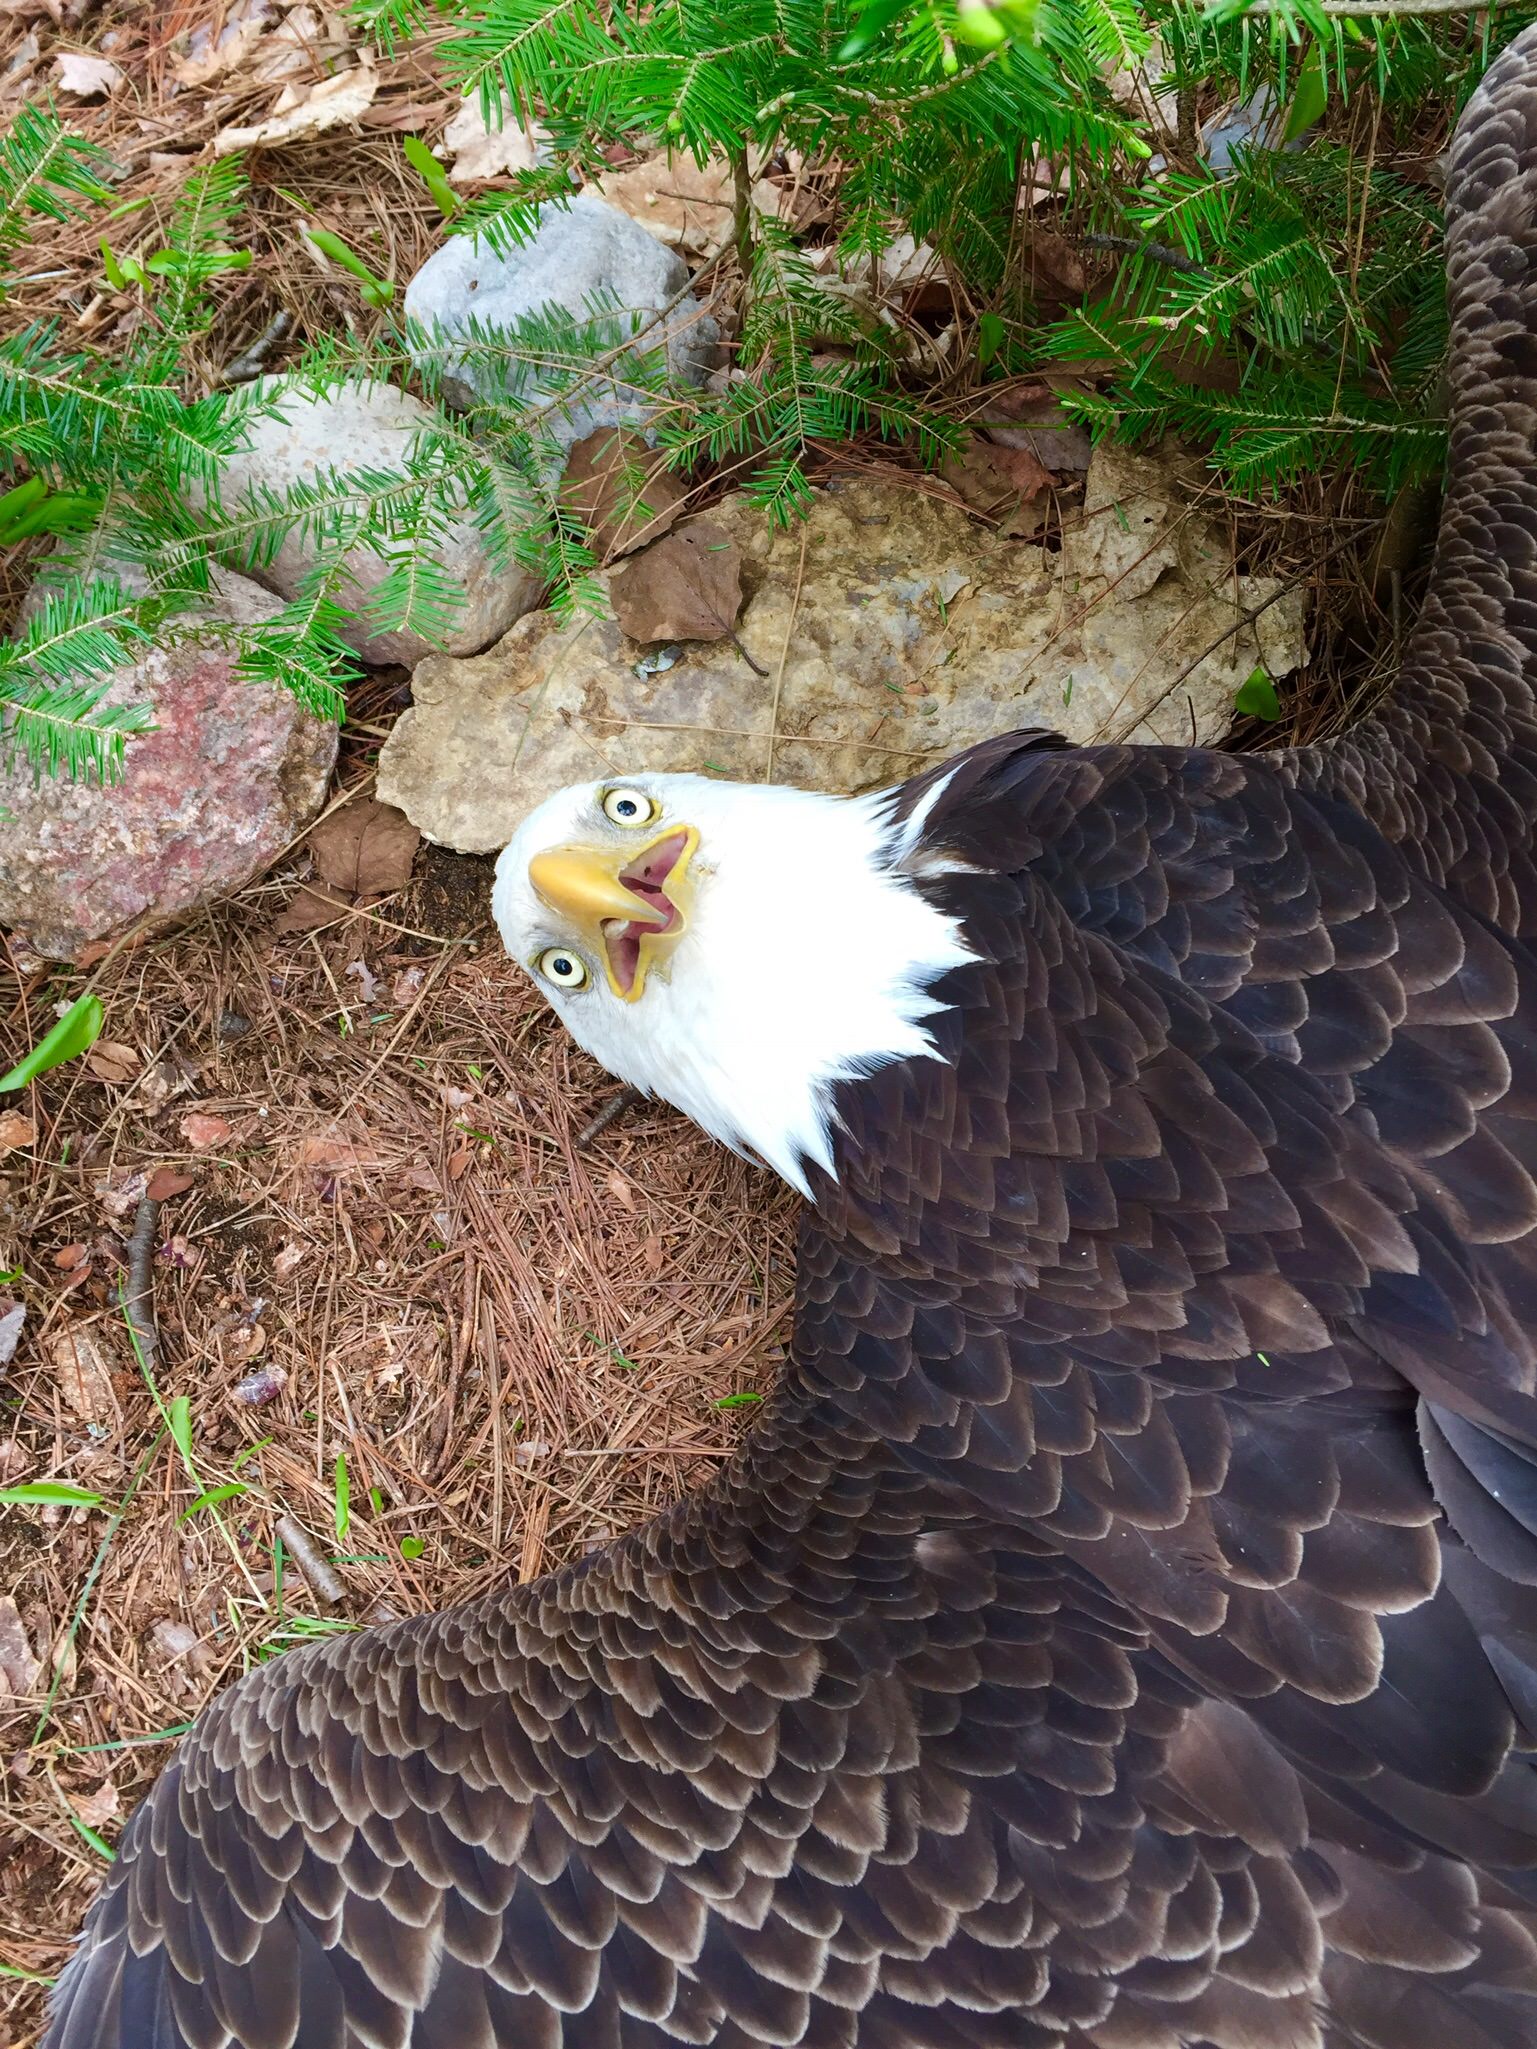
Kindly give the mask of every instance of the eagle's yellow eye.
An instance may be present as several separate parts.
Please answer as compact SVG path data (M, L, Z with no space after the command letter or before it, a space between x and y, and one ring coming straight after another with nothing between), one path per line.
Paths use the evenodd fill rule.
M641 791L627 787L617 787L606 792L602 800L602 808L607 818L616 825L631 828L646 825L656 817L658 808L654 800Z
M576 954L567 949L556 947L545 950L535 963L537 971L556 986L567 991L579 989L589 980L587 966Z

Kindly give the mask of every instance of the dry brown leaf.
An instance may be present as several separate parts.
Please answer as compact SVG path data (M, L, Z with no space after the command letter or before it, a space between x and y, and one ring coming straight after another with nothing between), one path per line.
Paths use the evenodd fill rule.
M13 1697L26 1696L36 1692L43 1668L34 1653L15 1601L9 1594L0 1597L0 1692Z
M474 1148L472 1144L463 1144L450 1155L446 1163L446 1171L450 1179L456 1181L460 1179L469 1167L473 1158Z
M505 100L501 100L490 127L483 118L478 96L465 100L445 129L439 154L455 158L449 176L453 184L470 184L534 168L541 160L541 149L550 140L542 128L534 127L531 138L515 115L509 118Z
M109 1779L91 1792L70 1791L66 1796L76 1817L84 1826L96 1830L119 1817L122 1811L119 1793L114 1783Z
M119 1222L136 1212L147 1190L147 1175L140 1171L120 1169L111 1172L94 1185L93 1192L103 1212L110 1219Z
M0 1153L26 1148L35 1144L36 1130L34 1120L19 1111L8 1111L0 1115Z
M743 600L740 550L725 529L707 518L690 522L631 558L610 577L610 599L621 630L637 641L695 640L710 641L724 638L732 631Z
M295 1150L295 1157L300 1165L334 1174L351 1170L378 1168L383 1164L376 1152L341 1134L331 1133L315 1135L301 1140Z
M146 1187L146 1196L153 1201L161 1202L184 1192L192 1187L194 1178L191 1174L167 1167L162 1167L154 1171L149 1177Z
M27 1312L25 1304L6 1297L0 1297L0 1365L7 1364L14 1356L25 1324Z
M1032 232L1029 245L1029 263L1032 291L1037 299L1045 296L1057 300L1082 298L1087 288L1085 266L1079 253L1066 238L1052 230L1037 225Z
M288 1241L281 1248L274 1258L272 1268L275 1277L281 1279L287 1278L291 1274L302 1264L306 1256L306 1249L300 1242Z
M232 1128L226 1119L215 1114L190 1112L180 1120L179 1130L186 1143L196 1151L223 1144L231 1137Z
M686 499L685 487L664 468L664 456L646 446L642 435L631 429L602 429L573 445L560 489L561 501L588 527L597 561L605 563L663 535L673 525Z
M274 936L295 936L332 923L355 908L351 894L319 882L301 884L288 906L274 919L271 929Z
M388 894L405 886L422 836L401 811L364 796L353 800L321 821L311 832L308 843L321 880L333 889L350 892L355 898Z
M615 1168L606 1175L606 1186L609 1193L620 1206L628 1212L633 1213L635 1209L635 1198L626 1178Z
M123 75L116 65L107 59L79 52L63 52L56 57L54 68L55 83L61 92L84 98L111 94L123 81Z
M1004 533L1030 534L1040 525L1042 513L1031 505L1052 483L1051 473L1028 450L1003 446L973 435L962 452L947 458L940 472L970 507L1000 522Z
M83 1265L89 1257L89 1246L82 1242L75 1242L62 1247L52 1255L52 1264L61 1271L71 1271Z
M277 18L270 0L233 0L233 4L222 11L222 22L216 29L212 23L200 25L188 37L186 53L172 64L172 76L182 88L200 87L244 63Z
M103 1346L90 1328L59 1328L48 1337L45 1348L56 1384L65 1403L84 1423L101 1424L116 1416L118 1407L111 1376L111 1362Z
M286 87L269 117L255 126L225 128L216 134L213 145L215 157L249 148L278 146L291 141L308 139L345 123L357 121L372 102L378 88L378 76L368 56L362 53L359 65L337 73L304 90Z
M624 170L605 173L595 187L602 197L637 220L656 238L693 256L708 256L723 246L734 225L735 196L731 163L724 157L711 157L701 169L687 153L671 155L661 151ZM777 217L782 196L776 185L760 178L752 187L752 207L757 214Z
M131 1081L139 1074L142 1063L138 1050L120 1043L107 1040L98 1040L87 1055L85 1064L89 1072L96 1078L108 1083L123 1084Z

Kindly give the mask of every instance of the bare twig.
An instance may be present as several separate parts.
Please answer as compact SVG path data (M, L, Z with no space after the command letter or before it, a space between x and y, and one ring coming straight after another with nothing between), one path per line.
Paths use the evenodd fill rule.
M330 1563L322 1557L315 1542L291 1515L285 1513L275 1524L274 1533L283 1543L318 1599L330 1606L340 1605L345 1599L345 1590L342 1582Z
M246 348L226 365L218 380L220 384L229 385L252 380L264 369L268 359L291 331L293 323L291 313L281 309Z
M1085 247L1110 251L1139 254L1157 263L1186 274L1203 274L1205 267L1194 259L1172 247L1131 237L1089 232L1081 238Z
M578 1150L586 1150L624 1113L642 1100L641 1092L628 1086L617 1092L605 1102L577 1136L575 1143Z
M123 1309L145 1373L153 1373L158 1347L158 1331L153 1302L153 1259L160 1202L147 1195L140 1200L132 1233L128 1242Z

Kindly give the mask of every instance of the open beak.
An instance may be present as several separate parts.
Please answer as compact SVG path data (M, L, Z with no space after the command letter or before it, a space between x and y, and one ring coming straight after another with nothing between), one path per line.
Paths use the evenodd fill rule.
M543 902L567 920L603 961L610 987L623 1000L633 1002L641 995L648 973L673 949L685 928L691 893L687 869L700 839L695 827L673 827L632 855L625 849L566 846L542 852L530 859L529 882Z

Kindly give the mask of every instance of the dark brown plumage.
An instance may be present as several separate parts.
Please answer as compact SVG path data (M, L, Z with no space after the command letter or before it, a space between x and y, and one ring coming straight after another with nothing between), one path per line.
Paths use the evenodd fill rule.
M1537 33L1502 56L1464 118L1449 185L1455 418L1449 491L1432 592L1395 702L1341 746L1257 757L1000 740L963 759L923 835L970 867L921 886L961 915L982 960L949 978L939 1062L901 1063L840 1091L844 1136L803 1228L794 1361L783 1388L719 1484L581 1567L461 1610L318 1645L250 1675L210 1709L131 1824L59 1995L48 2049L644 2049L676 2043L780 2049L1531 2049L1537 2029L1537 1017L1537 701Z

